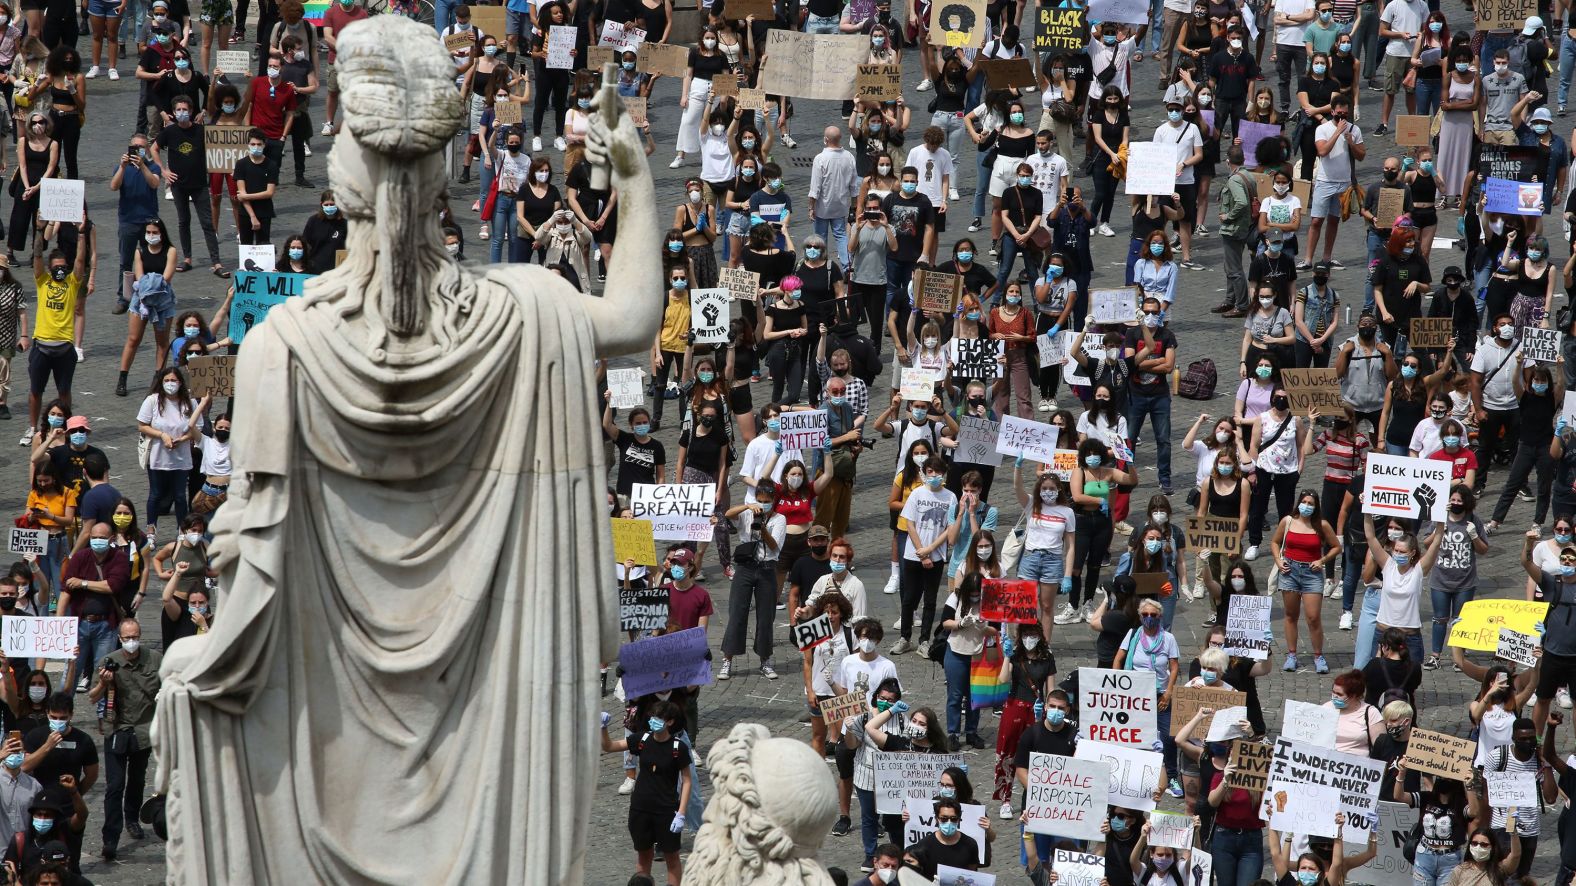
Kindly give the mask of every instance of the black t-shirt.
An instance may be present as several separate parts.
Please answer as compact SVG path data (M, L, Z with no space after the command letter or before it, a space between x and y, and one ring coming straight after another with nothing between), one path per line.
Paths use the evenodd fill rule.
M835 262L826 262L820 267L814 267L802 262L794 273L804 282L800 293L809 312L810 332L815 332L818 324L829 324L833 323L832 300L835 292L834 287L845 279L843 269Z
M1405 692L1409 703L1415 698L1415 693L1421 683L1421 668L1416 662L1395 660L1381 656L1370 660L1362 670L1366 683L1365 701L1369 704L1382 707L1380 699L1387 690L1398 689Z
M710 56L703 55L698 48L690 48L687 65L692 69L694 79L710 80L727 69L727 59L720 49Z
M942 842L937 833L932 832L921 839L915 847L919 855L924 861L919 870L927 878L935 878L939 866L943 865L971 871L979 869L979 845L969 834L959 833L957 841L950 846ZM986 854L988 867L990 857L988 844Z
M620 454L616 487L618 495L629 495L634 484L656 484L656 466L666 464L665 450L662 443L654 437L649 437L646 443L639 442L633 433L620 430L614 442Z
M1252 676L1251 672L1256 662L1250 659L1237 659L1233 664L1229 665L1224 676L1229 685L1245 693L1249 721L1256 735L1266 734L1267 730L1257 689L1256 678ZM1223 621L1225 617L1223 613L1217 615L1217 619Z
M721 451L728 441L725 430L716 426L708 434L700 435L685 430L680 439L680 445L687 448L686 466L695 468L715 477L721 468Z
M630 751L637 761L637 776L630 803L630 811L652 814L672 814L679 809L679 795L680 773L690 766L692 758L689 748L672 736L660 742L648 733L630 741Z
M611 196L611 190L596 190L591 187L590 168L588 161L581 160L570 171L565 180L566 188L576 190L576 197L583 212L594 219L603 209Z
M85 768L99 764L99 755L95 742L88 734L73 726L68 725L61 742L50 752L30 774L42 784L56 784L61 775L71 775L81 782ZM24 735L24 750L30 754L40 749L45 743L50 731L47 724Z
M741 256L741 266L750 271L760 275L760 287L765 288L774 288L778 286L782 278L792 273L797 262L796 252L789 250L780 250L765 254L746 249Z
M1369 754L1370 758L1392 764L1403 756L1407 749L1407 744L1393 739L1387 732L1373 742ZM1387 766L1383 774L1379 797L1392 797L1395 778L1395 769L1391 766ZM1403 787L1407 791L1417 792L1421 789L1421 773L1415 769L1408 769Z
M933 223L934 209L927 195L917 193L910 199L903 198L900 193L894 192L883 199L883 209L896 234L897 248L891 256L901 262L914 262L923 254L925 235Z
M1130 385L1135 392L1147 395L1169 395L1169 375L1137 371L1135 358L1135 371L1131 378ZM1176 336L1168 327L1163 326L1153 334L1155 348L1145 353L1145 359L1156 356L1162 357L1168 352L1175 352L1178 347ZM1125 332L1124 348L1132 349L1136 353L1137 348L1143 341L1143 329L1130 329Z
M166 167L178 177L178 182L183 189L205 188L208 180L204 140L204 126L195 123L186 129L173 123L160 132L156 140Z
M1279 256L1272 258L1266 253L1254 257L1250 265L1249 278L1254 285L1269 287L1279 296L1289 298L1294 286L1297 276L1295 260L1291 255L1283 251Z
M91 445L86 446L80 450L75 449L68 445L60 445L50 449L47 453L63 484L72 488L77 493L79 500L88 487L83 465L88 457L95 454L103 456L103 451Z
M337 215L330 219L314 212L307 219L302 235L306 245L305 263L309 272L315 274L325 273L335 267L338 251L345 248L348 225L343 215Z
M538 198L530 186L523 186L515 198L523 204L524 216L533 228L538 228L549 220L558 205L563 201L555 185L549 184L544 195Z
M796 559L789 572L789 584L800 588L800 599L803 600L819 579L831 573L830 559L819 559L808 553Z
M963 277L963 293L972 293L979 297L995 283L994 274L977 261L971 262L967 270L962 270L955 259L940 264L937 268L938 272L957 274Z
M1033 219L1043 214L1043 198L1038 188L1014 186L1001 196L1001 207L1015 228L1021 232L1027 229Z
M1053 731L1047 727L1042 719L1026 729L1020 739L1014 761L1016 768L1028 770L1032 753L1042 753L1066 756L1074 756L1077 737L1077 728L1070 719L1064 723L1060 731Z
M244 158L237 162L234 174L237 181L244 184L246 193L253 194L264 192L270 184L277 185L279 177L278 165L265 158L262 162L254 162L248 158ZM272 219L275 215L273 197L265 199L249 202L258 219Z
M1131 835L1126 839L1116 839L1109 834L1104 849L1106 878L1108 886L1134 886L1135 881L1130 860L1132 851L1136 844L1138 835L1130 825L1127 832Z
M1123 610L1108 608L1101 621L1103 628L1097 635L1096 642L1097 663L1099 667L1111 667L1123 637L1135 626Z
M1308 76L1302 76L1298 82L1298 91L1307 94L1309 104L1314 107L1322 107L1329 104L1337 83L1331 78L1326 76L1323 80Z
M781 307L774 301L764 309L767 316L771 321L774 332L800 328L802 322L805 318L806 310L802 304L796 302L792 307ZM786 343L791 343L794 339L780 339Z
M174 75L162 78L153 84L153 94L162 113L172 113L172 102L178 97L184 96L191 99L194 117L199 110L205 107L205 100L209 85L209 79L204 73L193 71L190 80L183 82ZM304 79L297 86L306 86Z

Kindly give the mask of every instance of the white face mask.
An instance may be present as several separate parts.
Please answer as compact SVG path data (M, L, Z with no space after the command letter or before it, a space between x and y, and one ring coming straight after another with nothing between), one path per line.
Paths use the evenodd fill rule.
M922 469L929 457L928 455L916 455L911 459L916 468Z
M786 485L791 489L796 490L802 486L804 478L799 475L791 475L785 478Z
M1025 649L1029 651L1033 651L1039 647L1041 642L1040 638L1036 636L1029 636L1024 638L1022 642Z
M1230 432L1226 431L1217 431L1215 436L1218 443L1223 444L1230 442L1232 436Z
M1059 498L1059 492L1055 489L1045 489L1040 492L1040 499L1044 504L1051 505L1056 504Z
M1160 511L1155 511L1150 514L1152 520L1156 525L1165 526L1170 518L1168 512Z
M723 136L726 131L726 127L722 124L713 124L711 127L711 131L714 136L719 137Z
M717 42L714 38L707 38L702 41L703 46L708 50L715 49Z
M994 548L991 546L981 546L976 548L975 552L978 559L983 560L989 560L993 552Z
M167 381L162 384L162 387L165 393L171 395L176 395L179 391L180 386L178 382L172 381Z
M126 639L121 642L122 648L129 654L136 654L140 648L140 639Z
M1235 577L1231 579L1231 586L1234 591L1241 592L1245 590L1246 584L1246 579L1239 577Z
M1489 860L1491 856L1491 848L1486 846L1472 846L1468 849L1473 859L1479 862L1485 862Z
M877 877L885 884L890 884L896 879L897 870L888 868L875 871Z
M876 646L874 641L867 637L859 640L856 645L857 652L864 654L869 654L875 652Z
M937 348L939 343L938 339L934 337L928 337L923 340L923 344L926 349L933 350Z
M188 532L183 535L185 542L190 546L194 546L198 544L202 541L202 534L197 532Z
M30 686L28 690L28 694L31 701L35 703L39 703L43 702L47 695L47 691L45 687L37 686Z

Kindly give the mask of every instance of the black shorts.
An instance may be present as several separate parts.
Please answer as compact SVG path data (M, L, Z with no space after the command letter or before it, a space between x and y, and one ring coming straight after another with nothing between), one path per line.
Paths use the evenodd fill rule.
M39 342L35 340L28 351L28 367L31 395L42 398L52 375L58 396L69 396L77 363L74 345L70 342Z
M753 399L750 385L745 384L731 388L728 395L728 405L733 415L741 415L753 413Z
M855 749L849 748L841 739L841 724L836 724L837 740L834 755L839 779L845 781L852 780L854 773L854 767ZM834 728L832 724L828 724L830 729Z
M1176 191L1179 197L1183 214L1182 219L1175 223L1180 227L1185 224L1191 229L1192 225L1188 222L1196 217L1198 187L1196 183L1186 184L1176 184Z
M665 852L679 852L682 833L673 833L670 829L674 813L650 813L638 812L632 809L628 817L628 829L633 842L633 847L637 852L655 849Z
M1540 699L1550 699L1554 697L1558 689L1576 690L1576 656L1563 656L1545 652L1542 657L1536 693Z

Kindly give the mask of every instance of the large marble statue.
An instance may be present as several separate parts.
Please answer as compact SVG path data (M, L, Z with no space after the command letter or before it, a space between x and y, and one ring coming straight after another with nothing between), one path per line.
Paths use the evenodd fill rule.
M831 886L833 880L815 857L838 812L836 784L819 755L804 742L785 738L772 738L764 725L736 724L727 737L715 743L706 758L714 792L685 868L684 886Z
M165 657L157 727L159 778L169 793L169 883L223 886L286 884L580 884L596 765L597 664L616 655L616 605L605 577L612 557L604 493L605 459L599 437L595 359L645 348L656 332L663 298L652 185L636 132L627 117L593 118L587 154L625 195L605 298L588 297L536 264L468 270L445 255L437 215L447 186L442 151L464 118L450 59L430 27L389 14L347 27L337 49L345 127L328 160L332 187L349 223L346 260L248 334L236 371L234 482L214 525L222 591L212 632L176 643ZM605 88L598 107L618 100Z

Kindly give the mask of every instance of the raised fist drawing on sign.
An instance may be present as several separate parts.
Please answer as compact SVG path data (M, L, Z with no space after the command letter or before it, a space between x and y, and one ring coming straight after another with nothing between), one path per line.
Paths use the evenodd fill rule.
M1430 486L1424 484L1414 488L1412 492L1414 499L1420 507L1420 511L1416 519L1421 522L1430 520L1433 508L1437 500L1437 492Z
M715 303L707 303L702 309L702 313L708 327L713 327L718 325L719 309Z

